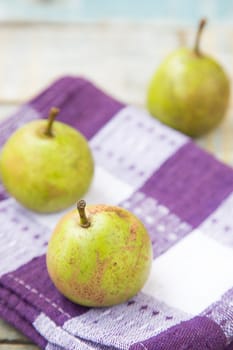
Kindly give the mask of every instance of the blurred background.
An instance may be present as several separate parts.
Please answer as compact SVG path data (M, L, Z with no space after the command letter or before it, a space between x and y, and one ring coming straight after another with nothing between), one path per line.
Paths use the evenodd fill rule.
M165 56L180 46L193 46L198 20L204 16L208 19L208 25L203 34L201 46L204 52L214 56L223 66L232 82L233 74L233 0L105 0L0 0L0 118L7 117L22 104L56 79L67 74L85 76L109 93L127 103L144 108L148 83L153 73ZM233 113L232 100L225 121L214 131L195 141L227 164L233 165ZM12 339L14 348L23 349L27 340L0 320L0 340L7 340L7 345Z
M213 21L232 21L233 2L230 0L188 0L167 0L163 1L157 0L120 0L116 1L102 0L10 0L1 0L1 11L0 15L2 20L9 20L48 21L73 22L91 20L91 21L100 20L122 19L129 20L167 20L165 21L192 23L198 20L200 16L206 15Z
M0 43L1 47L0 62L0 117L5 117L21 104L54 80L65 74L81 75L86 77L114 96L124 101L141 107L145 107L145 99L148 83L153 73L159 64L168 53L180 46L193 46L194 38L198 20L204 16L208 19L208 25L203 35L201 46L204 52L214 56L224 67L232 80L233 74L233 0L120 0L116 1L100 0L0 0ZM230 107L228 115L218 129L197 141L200 145L216 155L220 159L229 164L233 164L233 137L233 114Z

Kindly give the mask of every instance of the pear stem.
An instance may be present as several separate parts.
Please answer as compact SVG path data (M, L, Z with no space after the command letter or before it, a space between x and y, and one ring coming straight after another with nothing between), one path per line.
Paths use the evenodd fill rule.
M194 51L199 57L201 53L200 52L200 39L204 28L207 23L207 20L204 18L202 18L199 23L196 35L194 47Z
M86 214L85 210L86 204L87 203L83 200L79 200L77 204L77 208L79 213L80 219L80 226L86 228L88 228L90 226L90 222L87 217Z
M47 126L45 131L45 135L51 137L53 136L52 129L53 123L56 117L60 111L58 108L54 107L53 106L50 110L48 118L48 121Z

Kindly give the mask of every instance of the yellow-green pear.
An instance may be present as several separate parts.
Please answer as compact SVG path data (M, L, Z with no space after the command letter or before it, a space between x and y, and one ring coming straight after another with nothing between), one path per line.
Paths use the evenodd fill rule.
M218 62L201 51L199 45L201 34L206 22L204 19L200 21L196 37L195 44L193 49L181 48L173 52L164 60L155 73L150 83L147 95L147 106L151 114L162 122L190 136L195 137L202 135L217 126L224 116L228 107L230 92L230 85L229 80L224 70Z
M17 130L8 140L1 151L0 164L1 179L7 191L18 201L27 208L36 212L47 213L59 211L72 205L85 194L89 187L93 176L94 166L92 155L86 139L75 129L63 123L54 120L59 111L57 108L52 108L48 120L41 119L30 122Z
M152 248L149 236L144 226L138 218L128 211L120 207L104 205L91 205L86 207L85 201L81 200L78 203L78 210L79 214L74 210L65 215L57 225L49 242L46 261L49 274L54 284L61 293L73 302L86 306L100 307L113 305L124 302L135 295L143 286L148 277L152 260Z

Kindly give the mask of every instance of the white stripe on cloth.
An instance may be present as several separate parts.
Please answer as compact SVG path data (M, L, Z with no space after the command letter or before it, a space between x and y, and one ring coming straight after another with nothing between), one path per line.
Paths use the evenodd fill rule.
M36 319L33 323L33 325L40 335L41 334L49 343L71 350L92 350L92 348L87 345L77 338L74 337L70 335L60 327L59 327L49 318L44 314L42 312ZM47 349L51 348L52 345L49 345L45 348Z
M66 321L63 327L67 332L76 336L100 343L109 346L113 346L122 349L128 349L131 344L142 341L156 335L174 325L188 319L192 318L191 315L169 306L162 302L154 298L143 293L140 293L128 302L108 308L94 308L82 315Z
M0 202L0 225L1 229L0 234L0 253L2 257L0 267L0 275L14 270L33 259L34 257L39 256L46 252L47 246L47 242L51 233L46 227L40 224L35 220L33 220L28 211L21 206L13 199L8 199Z
M134 107L128 106L123 109L119 112L91 139L90 143L96 162L118 178L134 187L135 190L141 186L152 174L156 170L182 146L189 141L189 138L178 132L168 128L144 111Z
M169 305L175 307L192 314L197 315L211 304L220 299L225 292L233 286L233 276L232 272L233 262L232 248L223 245L203 234L200 230L196 229L163 254L153 261L152 268L150 276L143 289L143 291L163 301Z

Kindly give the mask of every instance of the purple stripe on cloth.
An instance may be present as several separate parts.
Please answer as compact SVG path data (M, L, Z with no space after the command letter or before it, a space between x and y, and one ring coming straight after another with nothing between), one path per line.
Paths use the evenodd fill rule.
M139 343L134 344L130 348L130 350L182 350L223 350L226 345L226 338L224 334L219 325L218 325L213 321L205 317L200 317L198 316L190 320L182 322L177 325L172 327L156 336Z
M1 285L0 286L0 300L10 309L15 310L16 313L21 315L25 315L25 316L29 322L33 323L40 313L41 312L37 310L27 303L19 296L13 292L6 288Z
M40 311L45 313L49 317L58 325L63 325L65 321L66 321L72 317L78 316L88 311L88 308L76 305L68 300L59 293L52 283L48 275L45 260L45 255L32 260L13 272L5 275L0 279L0 283L5 287L11 290L21 298L24 298L36 308L40 309Z
M170 158L164 163L161 167L142 187L140 191L156 199L161 203L169 208L172 212L180 217L184 221L195 227L196 227L218 207L221 203L233 190L233 172L231 168L219 162L212 156L199 148L192 141L182 147Z
M88 313L76 318L67 321L64 328L67 332L83 339L88 339L96 342L101 345L103 344L121 349L128 349L130 345L137 343L155 336L154 335L166 330L182 321L190 319L190 315L150 296L143 293L139 293L127 302L106 308L92 308Z
M233 340L226 348L225 350L233 350Z
M66 102L67 96L71 96L76 87L76 91L86 85L88 81L84 79L70 76L66 76L59 78L53 82L46 88L42 90L42 92L38 94L28 102L41 114L48 112L48 108L52 103L54 107L56 104L59 108L62 104Z
M89 82L81 78L65 77L56 82L44 92L34 99L30 101L30 105L34 108L46 119L50 108L54 105L61 109L60 113L57 119L66 123L76 128L89 139L119 111L124 105L106 94Z
M35 330L31 322L33 321L29 320L24 317L21 316L17 309L8 305L9 295L10 297L10 293L9 291L7 296L7 300L6 300L0 296L0 317L10 323L23 333L41 348L43 349L47 346L47 341ZM0 286L0 294L5 293L5 298L6 296L6 289L5 289ZM22 300L19 300L19 303L22 303ZM31 316L33 312L31 309ZM29 315L29 312L27 312L27 315ZM33 315L34 319L35 315Z
M9 198L9 196L3 188L0 188L0 201L4 200L8 198Z
M221 326L221 327L225 334L229 342L233 340L233 288L232 288L222 295L221 299L211 305L205 310L200 315L205 316L211 319Z

